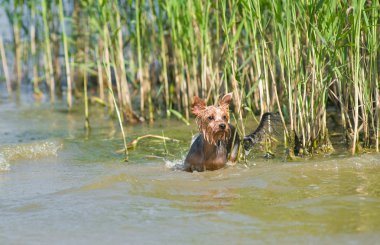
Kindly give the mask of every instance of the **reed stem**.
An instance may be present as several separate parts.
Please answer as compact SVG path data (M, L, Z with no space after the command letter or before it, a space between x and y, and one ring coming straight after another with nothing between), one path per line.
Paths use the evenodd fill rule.
M47 0L42 0L41 4L42 6L42 17L44 25L44 38L45 46L44 44L45 58L44 62L45 68L46 78L46 82L50 88L50 98L51 102L55 102L55 83L53 70L52 59L51 51L50 38L49 26L47 18L48 9L47 8Z
M12 93L12 84L9 75L8 64L6 55L4 47L3 40L2 36L0 34L0 51L2 62L3 70L6 81L7 89L9 95L13 94Z
M67 36L65 28L65 20L63 6L62 0L59 0L59 13L62 31L62 35L64 50L64 55L66 71L67 91L67 104L70 110L72 107L72 88L71 73L70 64L69 60L70 60L68 49L68 45Z

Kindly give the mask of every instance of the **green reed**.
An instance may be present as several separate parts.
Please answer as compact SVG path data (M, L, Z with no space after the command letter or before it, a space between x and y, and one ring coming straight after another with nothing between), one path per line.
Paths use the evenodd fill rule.
M190 116L190 106L194 95L202 96L210 103L216 102L221 94L232 91L234 96L234 108L239 128L244 135L246 130L242 119L252 114L262 114L267 111L279 111L283 122L286 140L290 148L290 157L297 153L304 155L334 151L330 139L331 131L339 133L353 154L362 150L372 148L379 152L380 117L379 86L379 1L354 0L350 1L333 1L304 0L300 1L278 0L230 0L226 1L196 0L140 0L128 1L82 0L78 2L35 0L29 6L23 1L3 1L3 6L11 13L18 13L12 20L14 47L22 47L28 30L19 31L21 24L31 18L30 39L31 53L23 56L18 48L13 49L17 67L21 67L27 59L33 59L34 89L44 84L37 81L39 67L34 64L41 63L45 71L45 82L50 89L50 95L53 100L55 93L54 85L62 86L54 76L59 66L53 64L53 60L57 61L59 54L63 57L66 75L68 96L73 88L79 98L83 89L87 97L87 75L97 80L96 93L88 91L88 97L97 97L106 104L111 115L119 111L120 120L132 123L146 119L152 121L158 116L177 117L187 123ZM53 52L54 34L60 35L57 45L63 45L63 54ZM81 69L70 70L71 60L75 60L75 66L86 67L86 72ZM83 71L86 75L85 86L79 86L80 81ZM60 22L61 29L53 32L55 25ZM37 57L44 57L44 62L36 62ZM90 37L84 46L83 36ZM78 58L85 52L86 59ZM107 88L115 93L104 93ZM330 125L332 120L339 125ZM60 14L53 14L54 9ZM64 18L73 15L72 19Z
M63 6L62 0L59 0L58 7L59 5L59 17L62 29L61 36L62 34L62 40L64 48L64 56L66 72L67 90L67 103L69 108L73 107L72 106L72 91L71 72L71 68L69 60L70 60L69 53L68 48L69 50L67 36L65 29L65 20ZM85 91L86 93L86 88Z

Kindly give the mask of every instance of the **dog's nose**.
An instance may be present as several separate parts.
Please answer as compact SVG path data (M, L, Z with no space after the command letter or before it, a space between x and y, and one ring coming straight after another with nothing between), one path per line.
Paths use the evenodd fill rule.
M226 124L222 123L220 124L219 125L220 129L225 129L226 128Z

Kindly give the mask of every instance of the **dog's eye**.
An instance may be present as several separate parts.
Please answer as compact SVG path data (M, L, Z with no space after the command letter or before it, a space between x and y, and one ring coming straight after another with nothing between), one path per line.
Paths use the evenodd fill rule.
M214 116L209 116L208 118L210 121L214 120Z
M227 116L225 114L223 117L223 120L227 120Z

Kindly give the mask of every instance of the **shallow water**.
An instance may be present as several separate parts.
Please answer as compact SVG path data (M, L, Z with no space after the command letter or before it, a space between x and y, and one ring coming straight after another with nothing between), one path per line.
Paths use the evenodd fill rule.
M280 149L275 159L265 160L261 151L256 150L246 164L241 163L218 171L192 174L174 170L169 167L182 163L196 126L186 126L175 120L162 120L152 125L145 124L125 128L129 141L139 136L149 133L175 138L180 142L166 142L166 148L161 140L145 140L138 144L136 150L130 152L130 161L126 163L121 162L122 156L114 152L122 146L117 122L110 120L104 110L93 106L91 110L91 132L87 133L83 130L84 121L82 111L69 112L60 104L52 106L48 103L36 103L28 99L10 100L1 96L0 101L0 244L136 244L250 244L254 243L295 244L303 243L318 244L380 244L380 155L368 154L352 157L339 153L321 158L288 162L284 161Z

